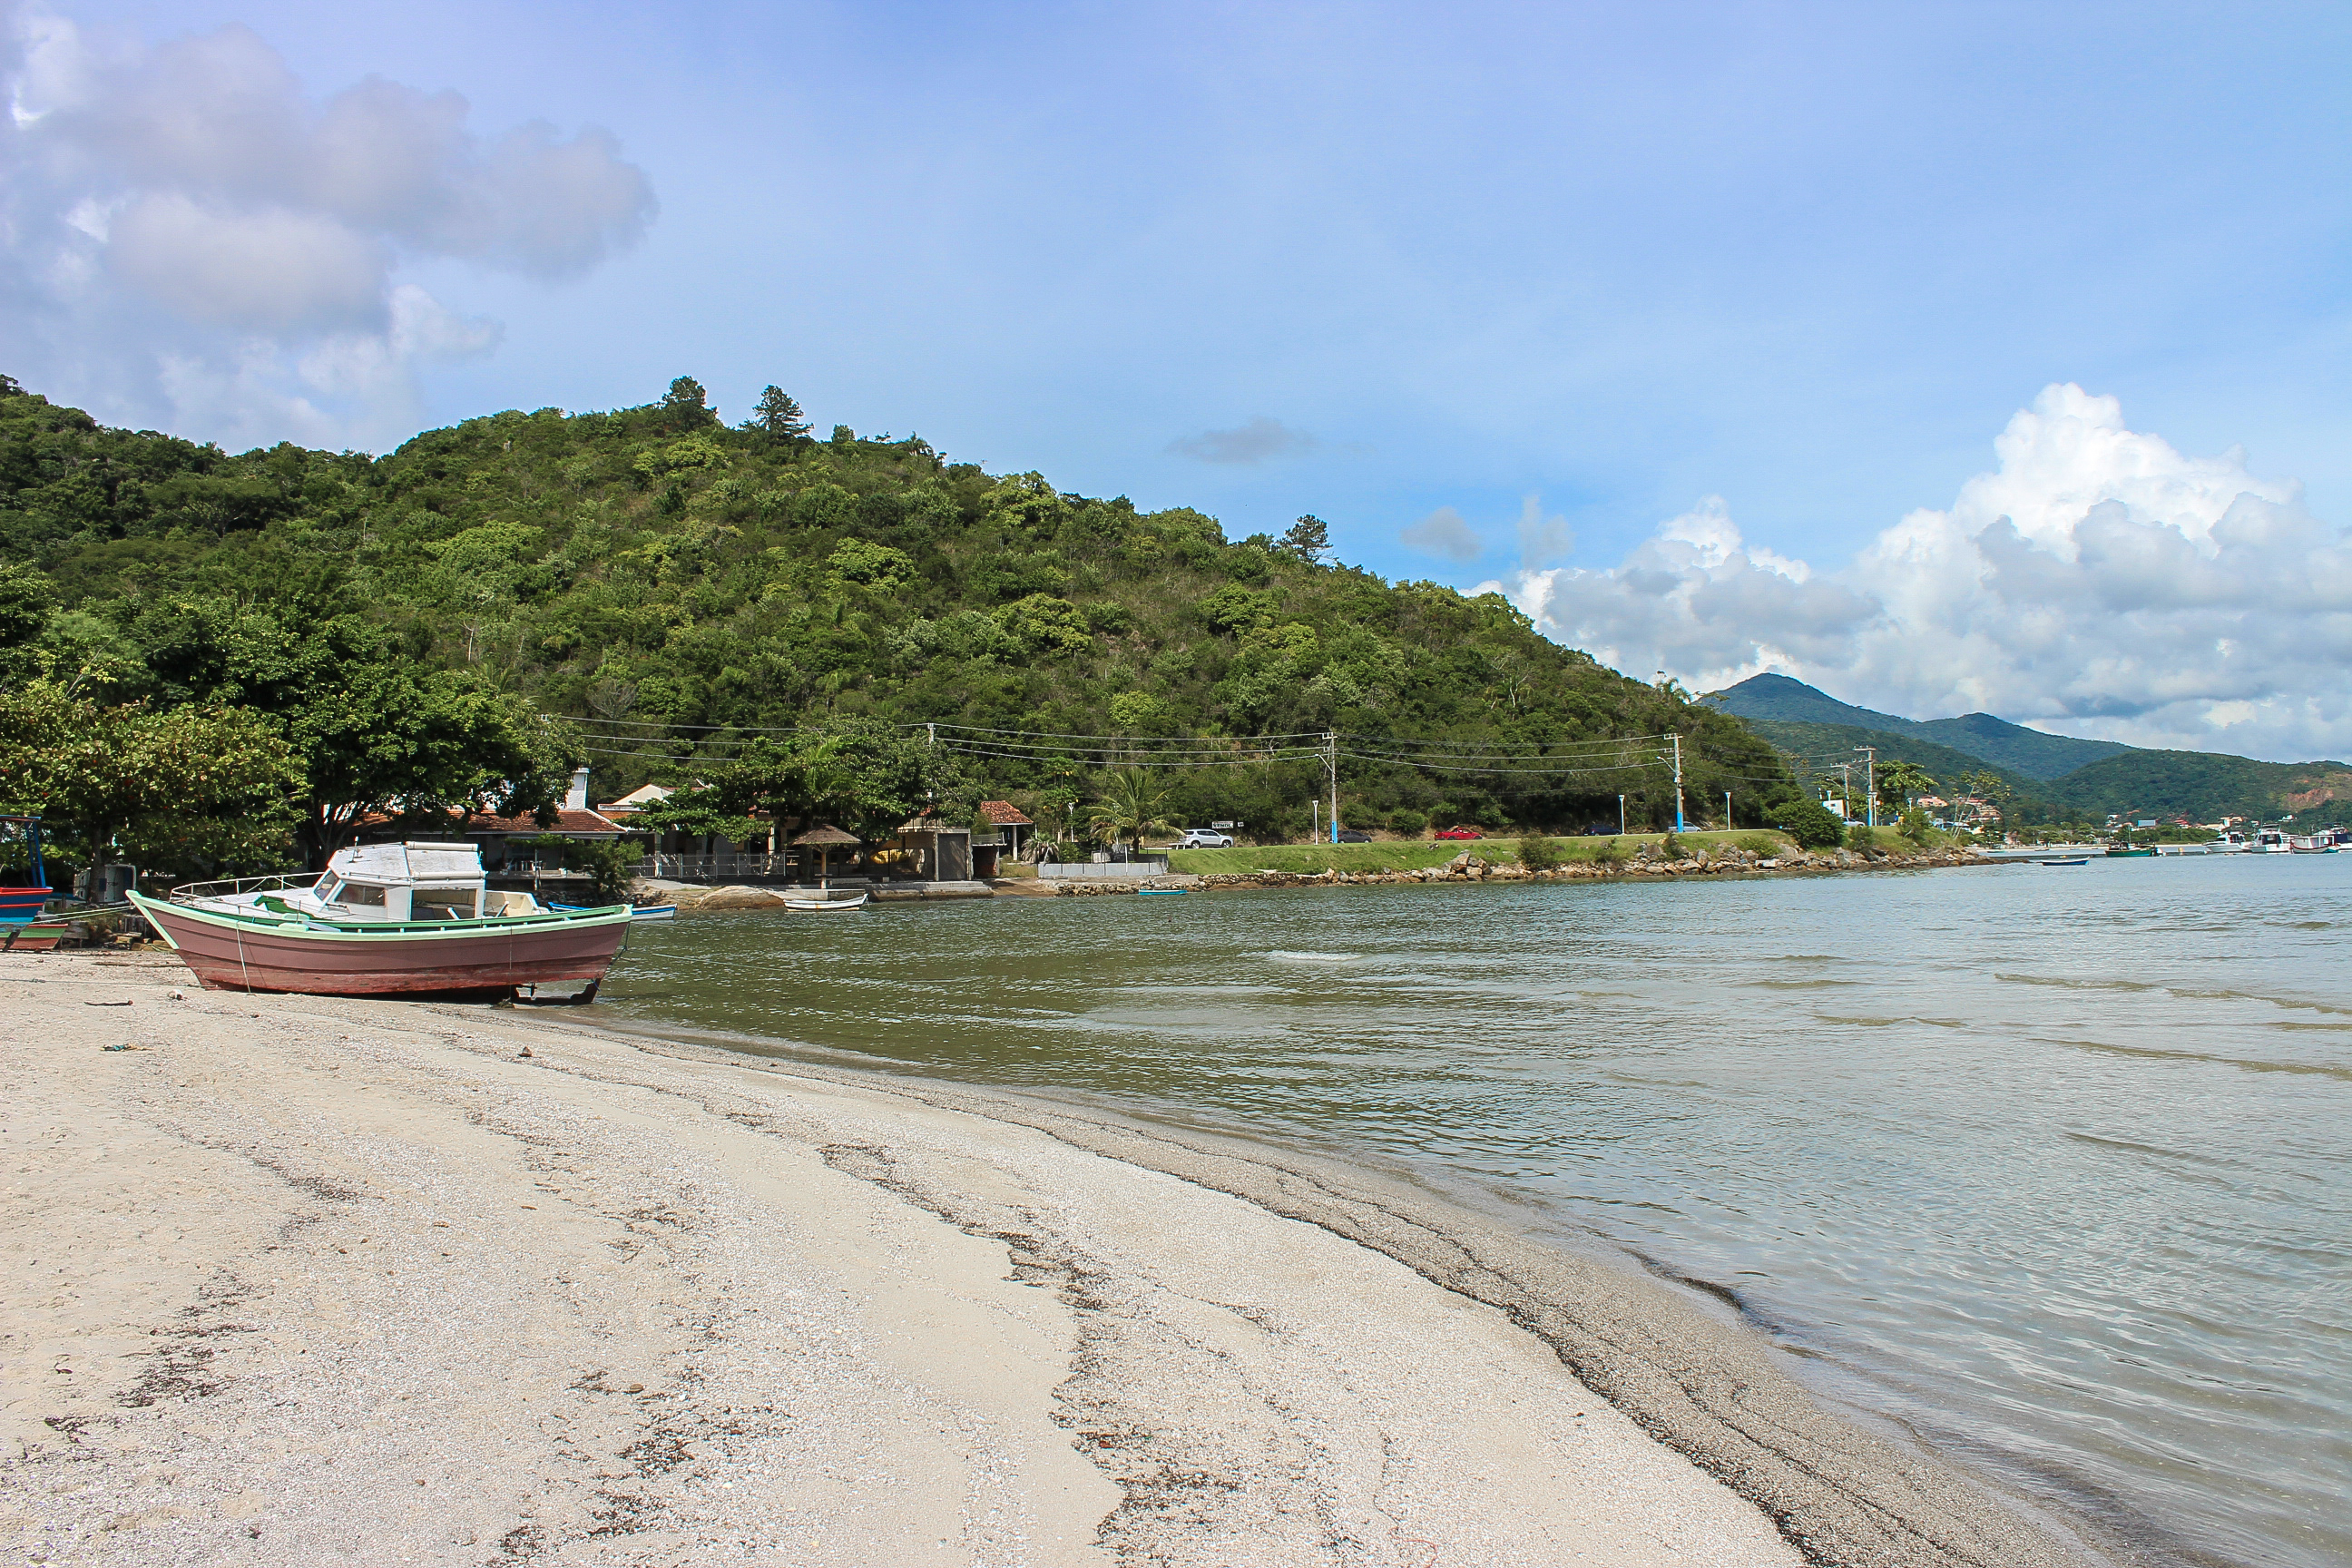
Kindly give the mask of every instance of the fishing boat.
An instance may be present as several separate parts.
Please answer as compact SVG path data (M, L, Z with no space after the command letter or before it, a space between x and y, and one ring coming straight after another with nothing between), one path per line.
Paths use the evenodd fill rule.
M579 1001L591 1000L625 942L632 915L625 905L564 911L541 907L529 893L490 890L473 844L412 842L350 847L334 854L326 872L185 885L161 900L132 891L130 899L208 989L340 995L511 996L518 987L585 981Z
M0 938L16 934L13 929L37 923L44 907L55 894L47 884L38 816L0 816L0 842L22 841L29 860L29 874L22 883L15 883L11 874L0 872Z
M2090 863L2087 857L2052 858L2041 860L2035 863L2046 867L2083 867Z
M636 922L674 920L677 913L677 906L674 902L664 904L645 904L626 906L631 921ZM547 907L552 910L567 913L586 912L597 906L582 906L550 900Z
M2158 852L2154 847L2116 846L2108 847L2105 851L2106 858L2156 858Z
M849 912L866 907L869 894L861 892L850 898L836 900L825 898L786 898L783 903L787 910L801 912L831 913Z
M2245 845L2245 853L2280 854L2292 852L2286 834L2278 829L2266 827L2258 829L2252 840Z

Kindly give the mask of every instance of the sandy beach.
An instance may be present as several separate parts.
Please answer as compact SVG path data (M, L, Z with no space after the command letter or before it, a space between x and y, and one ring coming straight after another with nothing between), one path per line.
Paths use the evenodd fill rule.
M1532 1564L2053 1563L2083 1559L1967 1479L1824 1412L1744 1332L1642 1279L1546 1247L1370 1173L997 1091L758 1058L585 1027L566 1012L205 994L166 953L18 955L0 968L7 1280L0 1318L0 1537L8 1561L57 1563Z

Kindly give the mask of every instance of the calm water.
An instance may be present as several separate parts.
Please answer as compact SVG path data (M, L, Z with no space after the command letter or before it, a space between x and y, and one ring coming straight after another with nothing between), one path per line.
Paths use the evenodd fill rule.
M1707 885L1362 889L873 908L858 917L721 916L642 929L605 991L608 1015L856 1051L959 1078L1069 1089L1415 1163L1443 1181L1506 1194L1558 1226L1596 1230L1664 1268L1726 1285L1822 1385L2018 1486L2128 1531L2162 1557L2250 1565L2352 1563L2352 1185L2346 1141L2352 1125L2352 855L2168 859Z

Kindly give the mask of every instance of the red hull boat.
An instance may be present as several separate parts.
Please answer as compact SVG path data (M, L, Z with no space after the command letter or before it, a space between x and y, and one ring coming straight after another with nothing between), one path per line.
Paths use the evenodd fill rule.
M472 845L379 845L339 853L323 878L276 878L255 883L179 888L167 901L131 893L134 904L208 989L360 996L510 994L519 988L586 981L589 999L626 941L632 913L626 904L564 912L540 909L527 895L488 892Z

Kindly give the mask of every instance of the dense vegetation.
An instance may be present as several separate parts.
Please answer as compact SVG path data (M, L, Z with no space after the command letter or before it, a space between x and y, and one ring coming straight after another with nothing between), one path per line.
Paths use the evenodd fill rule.
M1780 758L1738 721L1545 641L1507 602L1330 563L1319 521L1230 541L1213 517L1060 492L1036 473L994 477L909 437L811 436L792 400L772 387L751 420L729 427L686 377L657 403L607 413L505 412L424 434L383 458L282 447L235 455L164 435L111 429L0 379L0 784L14 804L64 811L68 791L33 754L32 708L78 700L121 721L181 710L266 727L294 768L283 818L314 860L365 812L545 808L575 761L592 763L600 800L647 781L713 786L673 809L679 827L735 827L749 810L882 824L928 803L961 814L988 795L1013 797L1050 827L1078 817L1119 762L1167 763L1172 820L1238 819L1261 839L1303 835L1335 752L1345 821L1406 831L1452 821L1580 829L1597 822L1662 826L1674 812L1661 735L1680 735L1690 810L1759 824L1794 797ZM144 854L192 862L220 858L209 837L146 829ZM75 827L100 843L131 825L82 816Z

